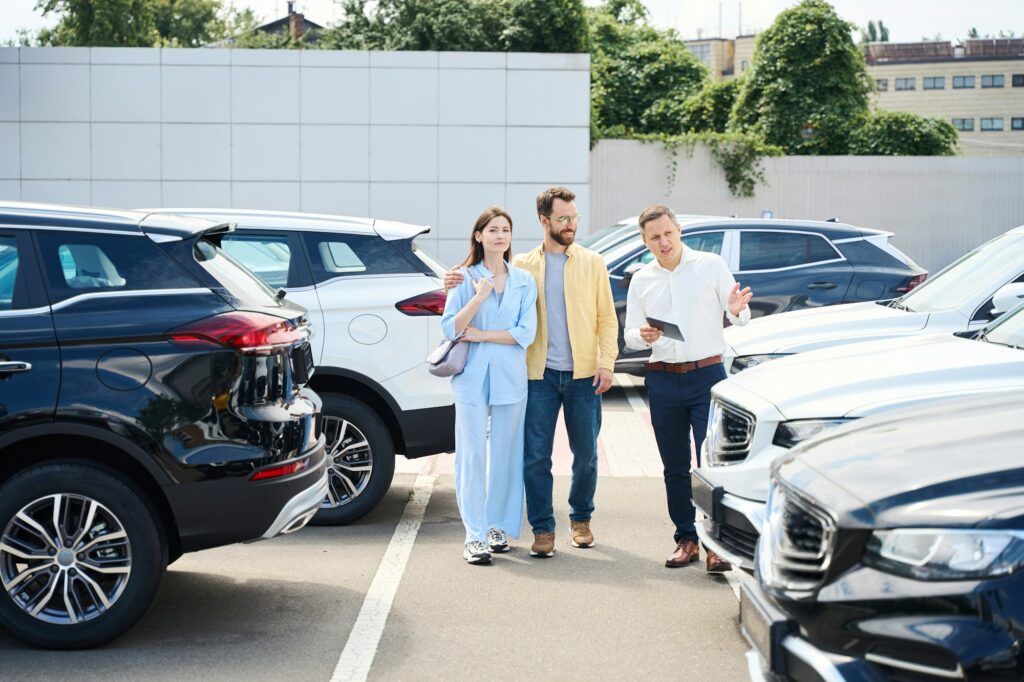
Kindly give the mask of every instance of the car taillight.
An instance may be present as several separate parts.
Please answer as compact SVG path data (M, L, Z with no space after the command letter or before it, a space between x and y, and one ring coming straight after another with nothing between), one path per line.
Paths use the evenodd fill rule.
M908 281L901 286L894 289L895 292L900 293L907 293L925 281L927 277L927 273L911 276Z
M396 308L400 311L407 315L412 316L442 315L444 310L447 296L443 290L436 290L419 295L396 303Z
M244 354L266 355L280 349L289 347L309 337L309 328L303 319L300 323L260 313L236 311L213 316L184 325L168 332L168 338L175 343L186 345L216 345L233 349Z
M251 481L257 481L278 478L290 475L305 470L310 465L310 458L307 457L301 460L284 465L268 468L255 472L250 478Z

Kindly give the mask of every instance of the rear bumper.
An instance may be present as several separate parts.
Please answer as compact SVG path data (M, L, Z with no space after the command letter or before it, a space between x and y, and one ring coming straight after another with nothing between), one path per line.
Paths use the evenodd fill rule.
M288 501L277 517L260 539L268 539L300 530L307 525L320 508L327 494L328 488L328 477L325 468L323 475L312 485L298 493Z
M453 404L437 407L402 411L396 417L403 436L405 446L403 454L408 458L414 458L455 451L455 408Z

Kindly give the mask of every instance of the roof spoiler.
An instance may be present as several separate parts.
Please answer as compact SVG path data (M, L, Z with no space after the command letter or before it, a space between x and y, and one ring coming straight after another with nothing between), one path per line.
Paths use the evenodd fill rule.
M388 241L403 239L413 239L423 234L430 232L430 226L416 225L400 222L384 220L374 220L373 227L374 231L382 238Z
M217 242L224 234L235 230L235 223L225 222L219 223L209 220L165 214L149 213L139 223L139 229L154 241L159 243L204 237L215 237Z

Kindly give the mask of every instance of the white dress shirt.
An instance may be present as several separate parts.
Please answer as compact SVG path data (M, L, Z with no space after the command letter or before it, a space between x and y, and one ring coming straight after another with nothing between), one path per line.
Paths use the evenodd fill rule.
M719 255L695 250L684 246L681 260L674 270L667 270L654 260L633 274L628 291L624 339L627 346L637 350L652 348L651 362L690 362L722 354L727 350L723 334L723 311L733 324L743 326L750 320L750 308L746 306L737 317L728 311L728 302L735 280L726 263ZM676 324L685 338L682 342L663 336L650 345L641 338L640 329L649 317Z

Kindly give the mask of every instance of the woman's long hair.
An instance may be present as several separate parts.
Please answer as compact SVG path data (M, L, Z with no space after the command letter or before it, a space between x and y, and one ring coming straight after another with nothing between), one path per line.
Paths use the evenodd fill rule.
M480 263L484 257L484 251L482 243L475 239L476 234L482 231L491 220L496 217L503 217L507 219L511 230L512 226L512 220L510 215L502 208L498 206L491 206L484 210L476 220L470 238L470 249L467 258L461 263L459 267L469 267ZM503 253L504 261L509 262L511 258L511 242L508 249Z

